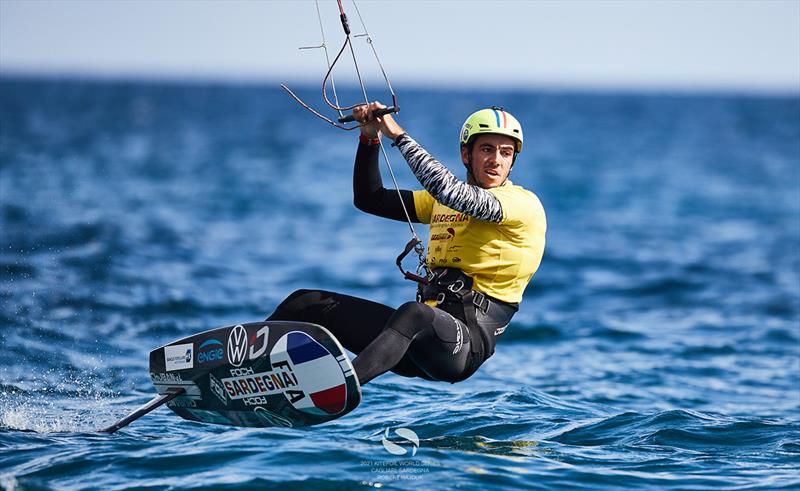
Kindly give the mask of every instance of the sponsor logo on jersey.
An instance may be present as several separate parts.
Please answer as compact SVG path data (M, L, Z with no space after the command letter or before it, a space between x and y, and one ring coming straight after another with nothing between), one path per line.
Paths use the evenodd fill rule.
M431 235L430 240L433 241L443 240L447 240L451 239L455 237L456 233L455 229L449 226L446 230L447 233L438 233ZM441 246L436 247L437 252L441 250Z
M440 223L447 223L456 222L456 223L469 221L470 217L464 213L441 213L439 214L434 214L431 219L431 224Z

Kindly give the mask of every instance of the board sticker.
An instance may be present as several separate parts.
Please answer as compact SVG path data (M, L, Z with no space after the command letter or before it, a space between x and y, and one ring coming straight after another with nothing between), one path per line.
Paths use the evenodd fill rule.
M193 344L190 343L174 345L164 347L164 356L166 371L171 371L189 369L193 368Z
M361 402L361 391L350 360L339 342L322 326L303 322L267 321L219 328L185 338L151 352L150 361L151 378L160 395L181 388L187 392L167 407L183 418L200 422L258 427L301 427L327 422L349 413Z

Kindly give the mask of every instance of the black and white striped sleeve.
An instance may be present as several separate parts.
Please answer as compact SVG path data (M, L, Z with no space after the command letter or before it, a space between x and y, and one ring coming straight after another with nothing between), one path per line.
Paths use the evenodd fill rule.
M405 133L395 140L395 144L408 163L412 171L422 185L433 197L438 202L452 209L466 214L481 220L499 223L503 218L503 210L500 202L495 195L484 189L467 183L458 179L449 169L435 159L412 138Z

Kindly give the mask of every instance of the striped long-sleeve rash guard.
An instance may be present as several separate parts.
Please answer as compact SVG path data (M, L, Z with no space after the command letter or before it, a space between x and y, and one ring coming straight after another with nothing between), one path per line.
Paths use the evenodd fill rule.
M461 181L409 136L405 133L396 139L395 143L424 189L419 191L389 190L383 187L378 164L379 146L360 145L356 157L354 177L354 202L359 209L383 217L405 221L404 203L412 221L430 224L427 261L430 268L447 267L459 268L474 279L473 289L506 302L518 303L528 282L539 266L544 250L546 223L543 207L534 194L508 181L502 186L486 189Z

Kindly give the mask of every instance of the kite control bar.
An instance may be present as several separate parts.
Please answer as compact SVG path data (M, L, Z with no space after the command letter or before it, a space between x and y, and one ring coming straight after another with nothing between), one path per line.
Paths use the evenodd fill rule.
M324 102L331 108L339 113L338 122L324 115L306 103L284 84L280 86L304 108L328 123L340 129L349 131L361 127L363 123L350 127L344 126L343 123L356 122L352 115L345 115L344 112L369 103L369 101L355 53L351 40L351 30L341 0L337 0L340 15L340 19L345 35L345 40L332 62L329 58L321 14L317 0L316 4L322 38L322 43L315 46L303 47L299 49L314 49L319 48L324 49L328 68L322 83L322 94ZM355 70L362 93L364 97L364 102L351 105L340 104L333 78L333 69L347 48L349 48ZM379 67L391 96L391 105L384 109L373 111L375 116L399 112L396 95L393 90L391 83L381 63L371 37L368 33L355 1L352 1L364 31L364 34L354 34L353 37L365 37ZM329 100L327 88L330 81L334 101Z
M373 117L383 116L384 115L399 112L399 107L395 106L391 106L384 108L378 109L372 112ZM338 122L341 123L353 122L355 120L354 116L351 114L346 116L338 118Z
M351 28L341 0L337 0L340 21L345 35L345 40L335 57L330 61L325 38L322 17L319 7L319 1L315 0L322 41L320 45L304 47L299 49L315 49L319 48L324 50L328 69L322 81L322 97L326 105L337 112L339 117L335 120L328 117L310 106L299 97L285 84L280 85L290 96L304 108L319 118L339 129L351 131L369 123L357 121L352 115L347 115L343 112L369 104L371 100L368 96L351 39ZM396 261L405 278L423 284L427 283L428 268L424 254L425 248L417 237L408 210L402 198L398 184L384 146L379 140L379 145L399 198L412 238ZM340 103L333 78L333 69L347 48L350 52L364 102L348 105ZM376 117L399 112L396 94L381 62L373 41L366 27L355 0L351 0L356 11L364 34L352 34L352 37L364 37L373 54L391 96L391 104L387 107L372 111L372 116ZM419 261L416 274L403 269L401 262L412 250L417 254ZM329 80L334 101L329 100L328 88ZM348 126L344 123L356 122L356 125Z

